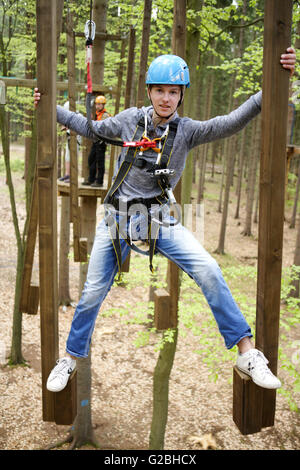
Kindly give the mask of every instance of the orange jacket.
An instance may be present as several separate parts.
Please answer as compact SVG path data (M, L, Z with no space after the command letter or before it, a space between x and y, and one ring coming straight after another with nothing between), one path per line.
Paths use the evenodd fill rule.
M104 109L101 111L96 111L96 120L98 121L102 121L100 120L105 119L111 115L106 111L108 110ZM106 116L103 115L106 114Z

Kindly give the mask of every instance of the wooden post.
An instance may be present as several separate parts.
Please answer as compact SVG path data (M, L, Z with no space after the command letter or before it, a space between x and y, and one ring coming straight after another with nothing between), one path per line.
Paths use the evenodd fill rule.
M54 394L46 390L47 377L52 369L58 356L58 312L57 289L57 223L56 219L57 209L56 166L56 63L57 49L56 26L56 0L37 0L36 5L37 31L37 85L41 94L42 98L37 110L37 159L38 181L39 219L39 258L40 280L40 308L42 369L43 421L54 421Z
M62 424L71 424L76 411L76 406L71 398L62 393L56 394L46 389L46 382L58 356L58 287L57 252L57 199L56 136L56 63L57 49L56 26L56 10L57 4L56 0L51 1L45 0L37 0L36 5L37 31L37 85L41 93L42 98L37 110L37 155L38 199L39 209L38 213L39 227L39 259L40 281L40 309L41 343L42 381L43 421L58 421ZM71 396L75 395L76 383L76 372L68 387ZM59 409L64 409L64 415L59 416Z
M4 77L0 80L5 84L6 87L16 87L35 88L37 85L37 81L34 79L24 79L16 78ZM105 86L101 84L95 82L93 85L93 92L100 92L104 94L107 93L113 95L119 94L116 88ZM62 82L58 81L56 85L58 91L64 91L68 90L68 82ZM76 92L86 92L86 83L76 83L75 86Z
M179 275L179 270L176 264L168 261L168 291L159 296L159 293L155 292L156 301L155 316L154 321L156 325L160 325L161 316L160 313L160 308L164 305L167 314L166 323L163 325L164 329L173 328L173 342L166 342L160 352L153 376L153 411L149 443L149 449L159 450L164 448L164 441L165 431L168 415L168 401L169 379L172 368L176 350L178 333L177 322L178 324L178 302L180 282ZM173 31L174 31L172 48L174 54L180 55L183 59L185 57L186 7L186 0L174 0L174 18ZM174 192L177 203L181 203L181 185L179 181Z
M154 304L155 310L154 323L156 330L163 330L176 327L176 323L172 325L172 320L170 317L171 310L170 305L170 296L169 292L165 289L158 289L154 291Z
M70 131L70 208L71 220L73 224L73 239L74 261L87 261L87 240L82 238L81 237L81 226L79 202L78 191L78 163L77 140L77 136L74 131ZM68 11L67 22L67 49L68 71L68 84L69 106L70 111L76 112L75 70L75 37L73 29L73 21L72 14Z
M269 361L269 366L275 375L277 371L281 281L285 186L286 158L286 138L289 84L289 72L283 69L280 64L280 56L291 44L292 0L265 0L265 21L264 44L262 123L262 150L260 170L260 201L258 261L257 298L256 329L256 348L261 349ZM256 422L251 432L258 432L262 427L273 426L275 413L276 391L258 388L259 392L252 396L250 407L258 412L250 413ZM236 394L236 387L240 387L240 393L247 393L247 383L242 387L237 382L244 379L238 378L234 388L234 398ZM246 407L245 398L240 395L239 399ZM234 399L234 417L238 401ZM242 433L239 423L235 421ZM260 407L262 402L261 414Z
M159 329L177 328L178 324L178 305L180 285L179 268L172 261L168 261L168 271L167 275L169 299L169 305L167 318L162 322L161 310L166 305L167 299L166 297L156 296L154 315L154 323L159 326ZM184 59L186 54L186 0L174 0L174 21L172 37L172 53L179 56ZM175 188L174 193L177 203L177 204L181 204L181 179ZM179 109L179 114L183 116L183 105L181 105ZM161 328L163 324L165 328Z
M172 38L172 47L173 53L185 59L186 55L186 0L174 0L174 24ZM172 327L177 327L178 319L178 305L180 285L179 272L179 268L173 262L169 261L168 274L168 290L170 294L171 309ZM181 204L181 178L174 191L175 199L176 197L177 204ZM183 103L179 109L179 115L183 116Z

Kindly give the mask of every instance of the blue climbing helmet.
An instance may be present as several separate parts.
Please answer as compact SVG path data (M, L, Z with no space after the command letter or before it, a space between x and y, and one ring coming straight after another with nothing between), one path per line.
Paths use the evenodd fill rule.
M188 88L190 85L189 69L186 63L183 59L178 56L174 55L161 55L154 60L150 65L147 73L146 82L147 85L161 84L162 85L182 85Z

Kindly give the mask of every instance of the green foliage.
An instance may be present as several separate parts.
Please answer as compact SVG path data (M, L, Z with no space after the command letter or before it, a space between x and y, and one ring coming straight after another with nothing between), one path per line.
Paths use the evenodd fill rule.
M10 165L12 174L13 173L23 174L24 172L24 160L23 160L16 158L14 159L12 159ZM4 159L0 159L0 174L5 174L6 172L5 164L3 160Z

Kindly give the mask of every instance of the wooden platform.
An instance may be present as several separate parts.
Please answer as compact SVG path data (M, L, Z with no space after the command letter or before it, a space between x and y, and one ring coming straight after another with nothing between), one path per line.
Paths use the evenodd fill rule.
M295 155L300 155L300 146L291 145L287 145L287 152L288 156Z
M105 184L103 188L92 187L87 185L83 185L80 181L78 187L78 196L81 197L95 197L104 198L107 193L107 188ZM57 182L58 196L63 196L70 195L70 183L67 183L60 181Z

